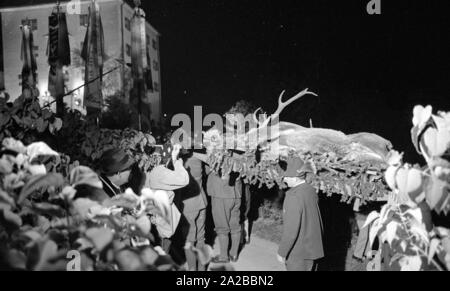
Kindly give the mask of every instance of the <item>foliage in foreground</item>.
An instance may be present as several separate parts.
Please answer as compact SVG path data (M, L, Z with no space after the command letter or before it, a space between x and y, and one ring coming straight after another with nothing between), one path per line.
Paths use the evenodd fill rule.
M17 270L65 270L74 267L69 264L74 252L80 254L81 270L170 270L178 268L169 257L152 247L151 243L154 239L151 234L151 217L157 215L166 218L168 205L155 199L155 193L148 189L143 190L142 196L138 196L130 190L119 196L101 203L82 197L102 187L97 175L87 167L73 166L67 178L57 172L55 165L60 166L59 155L43 143L34 143L26 147L22 143L12 139L4 139L2 146L2 156L0 162L0 260L2 269ZM49 162L42 164L43 158Z
M365 226L370 228L369 242L372 246L377 239L380 247L370 265L373 270L389 269L412 270L450 270L450 230L435 224L432 218L432 211L442 215L448 215L450 208L450 113L440 112L433 116L431 106L425 107L417 106L414 110L413 128L411 132L413 142L417 150L424 158L427 165L423 168L403 163L401 154L394 152L391 156L385 178L389 186L394 192L389 203L384 206L380 213L374 212L369 215ZM381 262L383 258L384 263L382 268Z

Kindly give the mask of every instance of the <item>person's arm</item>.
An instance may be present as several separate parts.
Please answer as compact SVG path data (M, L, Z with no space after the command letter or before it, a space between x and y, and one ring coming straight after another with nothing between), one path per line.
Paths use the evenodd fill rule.
M198 159L203 162L203 163L208 164L208 156L205 154L198 153L194 152L193 154L193 158L194 157Z
M286 259L293 247L298 237L300 231L301 221L302 209L299 209L299 204L297 200L298 198L294 196L286 196L286 200L284 204L283 227L283 234L278 253L281 257Z
M184 187L189 184L189 175L185 168L184 169L183 163L180 159L174 162L174 171L170 170L163 166L158 166L150 173L149 178L149 185L151 189L156 190L162 190L171 191L179 189Z

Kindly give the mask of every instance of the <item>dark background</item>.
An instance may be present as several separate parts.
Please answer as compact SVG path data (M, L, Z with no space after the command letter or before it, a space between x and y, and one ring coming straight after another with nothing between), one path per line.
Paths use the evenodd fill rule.
M413 107L417 104L431 104L437 110L449 110L450 60L450 21L446 1L423 1L381 0L382 15L368 15L366 10L367 0L324 1L320 0L301 1L297 0L207 0L203 1L163 0L144 1L149 21L162 33L161 44L162 79L164 110L169 113L193 113L193 105L203 105L206 112L222 113L231 107L234 102L240 99L247 99L271 112L276 110L278 93L286 89L289 97L307 87L321 96L298 101L284 112L282 119L308 126L310 117L315 127L325 127L340 130L346 133L371 132L379 134L392 141L396 149L406 152L407 160L420 161L411 144L410 134Z
M272 113L276 108L278 95L285 89L288 97L307 87L319 94L319 98L309 97L290 106L282 115L282 119L308 126L310 117L315 127L324 127L340 130L346 133L363 132L377 133L392 141L396 149L406 152L406 160L421 161L410 142L410 133L413 107L417 104L431 104L437 110L450 110L449 94L450 76L450 21L446 1L430 1L382 0L382 15L368 15L366 11L367 0L326 1L322 0L151 0L142 2L149 21L162 34L160 43L163 107L166 114L182 113L193 114L193 105L203 105L205 113L224 113L239 99L246 99ZM22 2L29 4L43 1L0 1L2 6L14 6Z

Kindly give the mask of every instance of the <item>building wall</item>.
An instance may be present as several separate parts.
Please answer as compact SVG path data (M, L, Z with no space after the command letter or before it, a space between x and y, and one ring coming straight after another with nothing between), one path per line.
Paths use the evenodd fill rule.
M154 88L153 92L149 90L147 93L146 103L149 104L153 119L157 121L161 120L161 87L160 68L159 45L159 34L147 21L146 31L148 42L147 48L150 54L152 73L153 86ZM131 21L134 11L130 6L124 4L123 9L124 35L124 42L125 62L129 64L131 61L131 56L129 53L131 46L131 31L127 27L127 22ZM125 91L129 93L131 83L125 85L129 89Z
M48 36L48 18L54 8L53 4L42 5L5 9L0 10L1 14L4 64L4 78L5 88L13 100L21 94L20 76L22 68L22 62L20 58L21 38L20 26L25 18L37 20L37 29L33 31L36 58L38 69L38 88L41 94L40 99L42 104L49 100L53 100L48 93L48 72L49 68L46 55ZM119 69L105 77L103 93L104 97L124 92L127 98L131 81L127 64L132 62L127 47L131 45L131 33L128 28L127 22L133 16L133 9L121 0L97 0L100 6L101 15L103 24L105 43L105 51L108 58L104 65L104 73L118 66ZM75 14L67 14L67 18L71 51L72 63L68 70L70 81L67 85L69 91L78 87L84 83L84 63L80 55L87 28L82 22L83 16ZM159 33L147 23L147 34L151 39L148 48L151 55L153 80L159 90L148 93L147 102L151 108L153 120L159 121L161 116L161 98L159 66L159 51L153 48L153 40L159 45ZM77 100L81 100L85 91L81 88L75 92L73 96L68 96L64 99L68 106L84 112L83 104L77 105ZM81 15L87 15L90 1L81 2ZM60 6L66 11L65 3Z

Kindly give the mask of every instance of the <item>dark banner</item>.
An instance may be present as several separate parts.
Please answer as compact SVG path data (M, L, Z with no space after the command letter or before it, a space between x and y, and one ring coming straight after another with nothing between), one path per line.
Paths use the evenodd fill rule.
M22 89L30 88L34 88L36 84L36 74L37 66L35 58L33 51L34 44L32 31L30 25L25 25L21 27L22 33L21 59L23 61L22 74Z
M63 96L65 93L63 66L69 66L71 62L70 47L67 24L66 15L65 13L60 12L59 7L56 8L49 17L49 25L48 48L47 52L48 58L48 62L50 66L48 84L48 92L54 97Z
M84 97L84 105L89 108L101 109L103 105L102 86L102 80L104 56L104 37L99 6L94 0L89 10L89 21L81 56L85 62L85 81L86 83L93 79L94 81L85 86Z

